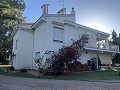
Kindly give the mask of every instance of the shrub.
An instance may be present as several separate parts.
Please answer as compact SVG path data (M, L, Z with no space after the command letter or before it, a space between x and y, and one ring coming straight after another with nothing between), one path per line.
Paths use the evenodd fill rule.
M5 60L5 65L9 65L10 64L10 60Z
M120 64L120 54L118 53L116 53L113 58L112 60L113 64L117 63Z
M47 70L45 74L43 75L50 76L54 76L56 74L51 70Z
M88 43L88 35L82 35L77 41L71 40L73 41L72 45L68 46L64 46L55 53L50 57L49 61L52 61L52 69L55 75L62 75L65 71L69 72L70 71L74 72L78 72L82 70L81 67L82 69L81 63L77 61L78 59L78 57L79 59L81 55L81 51L83 51L85 44ZM84 70L88 70L88 68L85 64Z
M27 72L27 69L21 69L20 72Z
M120 77L120 70L118 74Z
M5 64L5 58L0 52L0 64L3 64L1 65Z
M83 71L90 71L91 70L89 66L86 64L85 63L82 67Z
M11 71L15 70L13 66L11 66L10 68L9 66L9 71Z
M42 70L46 69L45 65L42 64L43 59L45 54L47 51L46 51L42 57L40 57L37 59L34 58L35 66L38 70Z
M82 70L82 66L81 62L77 61L73 62L75 63L71 63L67 65L67 67L68 71L77 72L83 71Z
M53 70L54 75L62 75L64 73L65 65L63 62L64 61L58 60L57 61L53 61L52 68L52 72Z

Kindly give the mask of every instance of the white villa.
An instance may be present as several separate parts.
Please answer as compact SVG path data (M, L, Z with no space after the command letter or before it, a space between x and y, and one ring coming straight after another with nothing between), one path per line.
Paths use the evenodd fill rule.
M87 63L87 60L89 60L93 57L95 57L99 56L100 59L102 64L107 64L111 65L112 63L112 55L118 52L119 52L119 47L115 45L110 45L108 40L109 34L107 33L96 30L82 25L76 23L75 19L75 11L73 7L70 13L71 14L66 14L66 8L61 8L63 9L59 10L57 14L48 14L48 4L45 4L42 6L43 14L35 23L24 23L17 25L14 29L12 33L13 39L13 56L12 58L13 62L13 66L16 70L25 68L28 69L33 69L35 68L34 65L35 64L34 59L36 59L44 55L44 54L47 50L52 51L56 51L64 45L71 45L72 43L71 39L76 40L77 40L79 35L86 34L88 34L90 39L84 50L82 53L81 59L81 63ZM44 63L47 57L48 56L44 56L44 60L43 63Z

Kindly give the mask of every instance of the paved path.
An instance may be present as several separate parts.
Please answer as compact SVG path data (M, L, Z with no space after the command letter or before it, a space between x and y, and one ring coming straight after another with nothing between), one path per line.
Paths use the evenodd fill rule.
M77 81L71 80L47 80L41 79L25 78L14 77L6 76L0 76L0 90L120 90L120 80L118 81L81 81L75 80Z

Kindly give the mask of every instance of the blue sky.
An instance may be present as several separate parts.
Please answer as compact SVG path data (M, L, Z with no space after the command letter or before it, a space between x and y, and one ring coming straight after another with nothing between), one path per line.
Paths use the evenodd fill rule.
M76 12L76 22L82 25L87 26L93 26L92 28L96 26L94 25L98 25L99 26L95 29L99 29L101 26L105 28L107 30L100 30L111 34L111 32L113 29L118 33L120 33L120 0L64 0L65 7L67 8L67 13L70 13L72 7L74 7ZM24 12L23 16L28 17L28 22L35 22L42 14L41 6L44 4L50 4L49 9L49 14L56 14L58 10L60 10L62 8L62 4L63 3L57 2L61 0L25 0L26 6L26 8Z

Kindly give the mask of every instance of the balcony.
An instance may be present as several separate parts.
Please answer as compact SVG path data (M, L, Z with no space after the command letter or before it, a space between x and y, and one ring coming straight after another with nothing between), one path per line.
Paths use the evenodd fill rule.
M96 46L94 43L95 46L89 45L91 44L86 45L86 47L97 49L108 50L115 51L119 52L119 46L118 45L114 45L109 43L108 46L104 43L100 43L98 44L97 42Z
M114 45L109 43L108 48L106 47L105 43L99 43L101 44L97 44L97 48L100 49L105 49L113 51L119 51L119 46L118 45Z
M86 45L87 48L99 49L103 50L107 50L115 52L119 52L119 46L118 45L114 45L110 43L109 44L108 36L107 36L103 34L99 34L101 33L95 35L91 35L90 38L90 39Z

